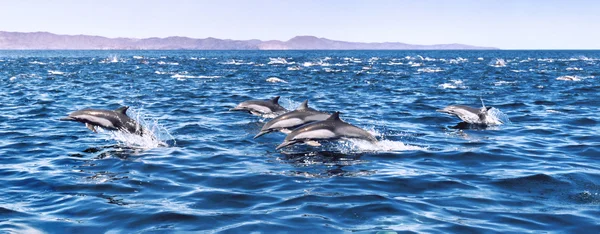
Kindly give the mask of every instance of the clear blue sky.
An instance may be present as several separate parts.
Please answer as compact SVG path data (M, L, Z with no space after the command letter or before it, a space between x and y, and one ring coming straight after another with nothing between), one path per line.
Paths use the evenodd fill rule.
M297 35L312 35L331 39L362 42L402 42L414 44L428 44L459 43L484 46L492 46L504 49L600 49L600 1L588 0L559 1L551 0L337 0L180 0L161 1L146 0L1 0L0 5L0 31L15 31L22 32L45 31L60 34L84 34L111 37L153 37L184 36L198 38L212 37L230 39L287 40Z

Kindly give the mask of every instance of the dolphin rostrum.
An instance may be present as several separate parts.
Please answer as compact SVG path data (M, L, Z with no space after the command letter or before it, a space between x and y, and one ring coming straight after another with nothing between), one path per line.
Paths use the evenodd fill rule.
M502 121L489 113L492 107L486 107L482 99L482 107L479 109L467 106L461 105L451 105L441 109L435 111L449 114L454 115L461 119L463 121L469 124L482 125L498 125L503 123Z
M234 108L229 110L236 111L245 111L251 114L262 117L272 115L278 115L287 112L287 110L278 104L278 99L279 101L280 96L276 96L269 100L253 100L245 101L241 103Z
M96 127L100 127L104 129L115 131L122 131L134 134L143 135L146 130L134 120L127 116L126 112L129 107L127 106L123 106L113 111L112 110L90 109L86 109L75 111L68 116L59 120L66 121L73 121L85 123L86 127L96 133Z
M346 123L339 118L339 112L334 112L330 117L323 121L314 122L303 126L292 131L285 139L283 143L279 145L276 149L280 149L298 143L306 143L312 146L319 146L318 141L325 141L341 139L350 139L350 138L367 140L371 142L377 142L376 138L373 135L366 131L353 125Z
M267 134L271 132L278 131L285 133L290 133L292 129L311 122L326 120L330 115L330 114L323 112L318 111L312 108L308 107L308 100L305 100L296 110L280 115L266 123L262 128L260 132L254 137L255 139L263 135Z

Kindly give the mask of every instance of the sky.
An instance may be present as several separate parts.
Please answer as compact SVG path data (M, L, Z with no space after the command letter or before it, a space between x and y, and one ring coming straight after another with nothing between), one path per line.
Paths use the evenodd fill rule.
M600 49L600 1L590 0L429 0L231 0L142 0L1 0L0 5L0 31L21 32L33 32L42 31L60 34L76 35L80 34L110 37L131 37L136 38L182 36L197 38L211 37L225 39L287 40L297 35L309 35L331 39L358 42L399 42L424 45L456 43L496 47L503 49Z

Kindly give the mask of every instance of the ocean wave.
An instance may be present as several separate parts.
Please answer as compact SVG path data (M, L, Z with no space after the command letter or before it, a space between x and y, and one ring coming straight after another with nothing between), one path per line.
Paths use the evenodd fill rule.
M266 64L271 65L280 65L295 64L295 62L288 62L285 58L279 57L275 58L269 58L269 62Z
M441 88L444 89L465 89L467 88L464 84L462 80L451 80L451 83L444 83L437 86Z
M216 76L198 75L197 76L184 74L177 73L177 74L172 75L171 78L175 78L179 80L192 79L213 79L222 78L222 76Z
M556 78L556 80L567 81L581 81L582 79L581 77L577 76L565 75L567 76L561 76Z
M420 72L427 73L432 73L443 72L444 70L440 68L436 67L434 68L420 68L416 71Z
M225 62L220 62L217 64L228 65L252 65L255 63L253 62L245 62L242 60L231 59Z
M564 70L571 71L583 71L583 68L575 67L568 67Z
M40 65L47 65L48 63L36 61L31 61L33 62L29 62L29 64Z
M266 79L267 82L276 83L288 83L288 82L284 80L277 77L270 77Z
M162 65L169 65L176 66L180 64L177 62L170 62L158 61L157 64Z
M493 85L497 86L508 85L512 84L516 84L518 82L514 81L498 81L493 83L495 84Z
M490 66L495 67L506 67L506 62L505 60L500 58L497 58L491 62L490 65Z

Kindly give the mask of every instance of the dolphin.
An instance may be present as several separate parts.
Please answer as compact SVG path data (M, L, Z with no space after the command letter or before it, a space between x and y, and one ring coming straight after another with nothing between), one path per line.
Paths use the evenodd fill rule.
M263 117L269 115L279 115L288 111L278 104L278 99L279 101L280 96L276 96L269 100L253 100L245 101L239 104L235 108L229 109L232 111L244 111L254 115Z
M461 105L451 105L444 108L436 110L438 112L450 114L455 115L459 118L466 123L471 124L487 126L488 125L498 125L503 123L502 121L489 113L492 107L486 107L482 99L482 107L478 109L472 107Z
M266 123L262 128L260 132L254 137L255 139L261 136L275 131L279 131L287 134L291 132L291 130L299 126L312 122L326 120L330 115L330 114L323 112L318 111L312 108L308 107L308 100L305 100L296 110L280 115Z
M339 118L339 112L334 112L330 117L323 121L314 122L300 127L294 130L285 138L284 142L276 147L277 150L298 143L306 143L312 146L320 146L319 141L325 141L341 139L350 139L350 138L367 140L374 143L377 142L376 138L366 131L353 125L346 123Z
M96 127L100 127L104 129L115 131L122 131L143 136L145 129L134 120L127 116L126 112L129 107L127 106L122 106L115 110L89 109L78 110L68 115L68 117L62 118L59 120L66 121L73 121L85 123L86 127L96 133Z

